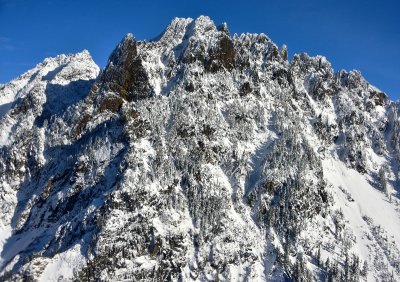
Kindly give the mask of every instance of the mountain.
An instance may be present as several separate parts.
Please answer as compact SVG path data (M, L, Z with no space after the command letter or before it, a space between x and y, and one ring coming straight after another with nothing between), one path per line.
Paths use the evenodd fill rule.
M101 72L87 52L47 59L0 89L0 280L11 281L351 281L400 281L400 217L399 180L400 136L399 105L365 80L359 71L334 71L325 57L297 54L289 61L286 45L279 48L264 34L231 35L226 24L216 26L210 18L203 16L196 19L174 19L161 35L150 41L138 41L129 33L113 51L105 68Z

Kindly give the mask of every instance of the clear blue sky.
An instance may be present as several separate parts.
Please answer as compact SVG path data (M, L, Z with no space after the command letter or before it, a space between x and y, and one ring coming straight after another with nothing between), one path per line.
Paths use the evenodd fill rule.
M223 0L165 0L115 1L98 0L94 1L76 0L0 0L0 82L4 83L21 74L47 57L63 53L73 53L85 49L89 50L97 64L104 66L111 51L126 33L132 32L138 40L149 39L159 35L173 17L196 17L203 14L211 17L216 23L227 22L232 34L246 32L266 34L279 45L287 44L290 55L304 51L312 55L321 54L326 56L336 70L342 69L359 69L370 82L387 93L393 99L400 99L400 1L396 0L322 0L299 1L293 0L274 1L260 0L231 1Z

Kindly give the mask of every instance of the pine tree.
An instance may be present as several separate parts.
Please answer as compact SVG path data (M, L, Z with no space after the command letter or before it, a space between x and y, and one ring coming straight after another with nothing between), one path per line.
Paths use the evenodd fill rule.
M362 270L361 271L361 275L365 278L367 277L368 273L368 265L367 261L364 261Z
M290 258L289 260L290 252L290 245L289 238L287 237L284 244L284 262L285 268L287 268L288 269L290 265Z
M330 270L331 264L330 266L330 261L329 256L326 260L325 264L325 268L327 273L327 275Z
M379 171L378 173L380 182L380 185L382 190L385 194L387 197L389 194L387 184L386 170L387 170L385 166L382 166Z
M282 45L281 49L279 50L281 55L282 59L286 61L288 60L288 52L287 47L286 45Z
M331 282L334 281L335 276L336 278L337 272L337 266L336 264L332 264L332 268L329 271L328 276L329 274L329 280L327 281Z
M359 257L357 255L353 254L352 257L351 269L351 273L350 277L354 280L358 281L359 280L360 272L360 266Z
M349 281L349 258L348 253L346 253L344 267L344 279L345 281Z
M320 246L317 251L316 258L317 262L317 266L319 266L320 268L321 264L321 251Z

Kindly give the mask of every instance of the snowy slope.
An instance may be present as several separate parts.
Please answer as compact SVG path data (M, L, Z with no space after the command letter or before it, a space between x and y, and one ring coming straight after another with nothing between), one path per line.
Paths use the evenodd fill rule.
M136 41L132 34L126 35L111 54L107 66L100 72L87 51L50 58L0 89L0 212L4 215L0 221L0 277L5 280L156 281L387 281L400 279L399 159L400 147L399 105L390 101L384 93L369 84L358 71L334 71L325 57L299 54L288 60L286 45L279 48L264 34L230 35L227 24L216 26L210 18L202 16L197 19L174 19L161 35L148 42Z
M66 107L77 102L86 95L98 74L99 70L86 50L80 53L71 55L61 55L54 58L48 58L31 70L22 75L15 80L3 86L0 92L0 100L6 111L2 113L0 125L1 130L0 145L3 149L1 157L2 162L0 188L1 186L0 198L1 197L0 209L3 215L0 225L0 245L2 252L0 263L2 266L17 253L23 250L36 239L33 234L39 234L36 229L25 236L19 237L16 247L6 248L12 239L7 240L15 230L15 222L13 214L18 206L18 199L22 199L18 189L24 184L24 173L30 174L46 165L46 159L44 151L45 133L43 126L43 120L53 115L61 115ZM37 155L28 163L24 164L22 161L31 154ZM12 148L13 152L7 152L8 148ZM12 163L13 158L20 163ZM3 165L10 161L9 167ZM33 183L31 189L35 189L35 184ZM32 143L31 138L36 139ZM9 171L14 170L16 174ZM41 124L42 129L38 128Z
M391 274L393 270L395 280L400 279L395 268L399 257L400 235L400 223L399 202L396 198L390 199L371 185L364 176L353 170L347 168L340 162L333 159L324 161L324 170L327 181L333 185L334 193L337 207L343 211L344 216L356 239L353 251L367 260L372 261L371 269L375 270L379 273L382 267L387 267ZM368 275L370 280L377 279L372 275ZM387 255L389 251L393 255ZM381 280L386 280L383 276Z

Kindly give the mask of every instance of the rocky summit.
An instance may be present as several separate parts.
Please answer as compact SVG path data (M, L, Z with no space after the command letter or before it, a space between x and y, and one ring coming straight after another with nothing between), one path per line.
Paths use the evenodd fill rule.
M279 47L264 34L230 34L227 24L216 26L210 18L203 16L196 19L174 19L161 35L150 41L138 41L129 33L113 51L105 68L100 70L87 51L47 59L16 79L0 87L0 281L400 281L400 184L399 180L400 138L399 104L364 79L359 71L334 71L324 56L311 57L305 53L288 58L287 46Z

